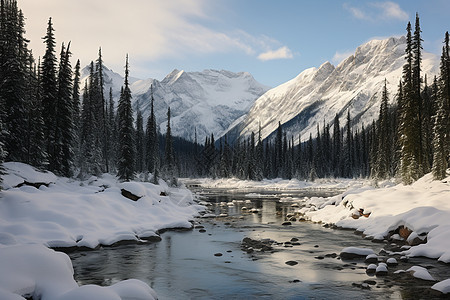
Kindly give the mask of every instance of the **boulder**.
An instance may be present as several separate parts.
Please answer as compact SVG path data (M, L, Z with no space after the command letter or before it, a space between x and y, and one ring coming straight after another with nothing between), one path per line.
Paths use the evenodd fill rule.
M341 251L340 256L343 259L354 259L367 257L370 254L375 254L373 250L368 248L348 247L346 248L345 248Z
M133 201L136 201L140 199L141 197L134 194L129 191L124 189L123 187L121 190L122 197L123 196Z
M373 264L378 263L378 256L375 254L371 254L367 255L364 262L368 264Z

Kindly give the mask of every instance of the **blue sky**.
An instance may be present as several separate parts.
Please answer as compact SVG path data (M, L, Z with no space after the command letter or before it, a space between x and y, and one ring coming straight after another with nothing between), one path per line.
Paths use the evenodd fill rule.
M305 69L318 66L327 61L337 64L354 51L357 46L374 38L404 35L407 21L414 23L415 13L419 11L425 50L439 55L445 31L450 30L450 0L375 1L295 0L175 0L166 1L152 0L19 0L19 7L23 9L26 19L27 37L36 57L42 56L44 50L41 38L45 33L47 19L52 16L58 43L71 41L74 60L80 58L83 66L96 59L98 48L102 47L105 64L118 73L123 73L124 56L129 52L132 76L140 78L155 78L161 80L175 68L187 71L200 71L204 69L223 69L236 72L245 71L250 73L261 83L274 87L291 79Z

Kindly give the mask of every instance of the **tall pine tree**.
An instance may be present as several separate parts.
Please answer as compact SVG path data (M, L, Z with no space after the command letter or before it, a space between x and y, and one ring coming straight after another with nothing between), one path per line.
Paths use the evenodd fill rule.
M129 74L128 55L126 57L125 74L124 85L119 102L118 109L118 130L119 134L118 143L118 175L121 180L129 181L134 178L135 155L134 137L133 128L133 116L131 104L131 91L130 91L128 78Z

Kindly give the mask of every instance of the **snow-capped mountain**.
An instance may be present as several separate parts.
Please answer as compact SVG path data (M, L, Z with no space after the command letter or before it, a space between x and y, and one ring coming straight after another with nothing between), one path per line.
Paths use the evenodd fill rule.
M257 82L250 74L245 72L235 73L223 70L205 70L201 72L189 72L174 70L161 81L154 79L141 80L134 78L129 78L132 94L133 108L135 112L139 109L143 115L145 123L150 112L151 86L152 86L155 103L155 113L160 132L165 133L167 124L167 111L169 104L171 109L171 129L173 135L183 137L193 141L196 129L198 142L203 142L205 137L213 133L216 137L222 135L236 119L246 114L256 99L266 92L269 88ZM124 77L105 67L103 71L105 87L105 97L108 97L110 87L112 87L114 100L117 104ZM82 70L82 84L89 74L89 66Z
M295 78L283 84L268 91L256 100L249 113L235 122L229 132L230 140L240 135L247 136L253 132L257 133L260 124L263 139L269 136L278 128L278 121L282 124L288 135L293 135L296 142L300 133L302 142L308 139L311 132L314 138L318 123L322 129L324 122L331 124L337 113L340 118L341 127L346 123L345 119L348 110L353 120L353 126L359 127L363 124L369 124L378 117L382 88L386 78L390 101L394 100L402 74L402 69L405 62L404 55L406 41L404 37L397 38L393 37L383 40L372 40L358 47L354 53L335 67L327 61L318 68L311 68L302 72ZM429 53L423 53L422 72L428 75L430 85L433 76L437 74L439 64L436 56Z

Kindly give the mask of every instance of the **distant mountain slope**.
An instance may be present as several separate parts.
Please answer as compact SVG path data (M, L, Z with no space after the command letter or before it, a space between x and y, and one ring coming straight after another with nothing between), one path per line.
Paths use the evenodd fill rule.
M155 112L160 131L164 133L167 125L166 116L168 106L170 105L172 117L171 122L172 134L183 137L190 140L194 140L194 133L197 129L198 142L202 142L212 133L216 136L223 134L236 119L247 113L255 100L266 92L269 88L257 82L250 74L245 72L235 73L229 71L207 70L200 72L189 72L174 70L161 81L154 79L141 80L134 78L130 78L133 106L135 112L139 108L143 114L145 122L150 112L150 86L152 86L155 102ZM113 95L117 105L121 87L123 83L123 77L108 68L104 68L105 95L109 95L109 88L113 88ZM89 74L89 67L82 69L82 84Z
M405 62L404 55L406 39L392 37L384 40L372 40L358 47L355 52L336 67L327 61L318 68L311 68L302 72L295 78L283 84L268 91L258 99L254 103L248 114L233 124L228 136L233 139L240 135L247 136L253 132L257 133L259 124L261 124L263 138L270 136L281 122L288 135L294 135L297 142L299 133L303 142L309 138L309 134L316 135L317 123L322 129L324 121L330 124L337 113L341 119L341 125L345 125L346 111L350 111L354 126L360 127L362 123L368 124L378 117L382 86L386 77L390 101L394 99L402 73L402 68ZM438 73L438 58L432 54L424 53L422 65L423 74L428 74L429 84L434 75Z

